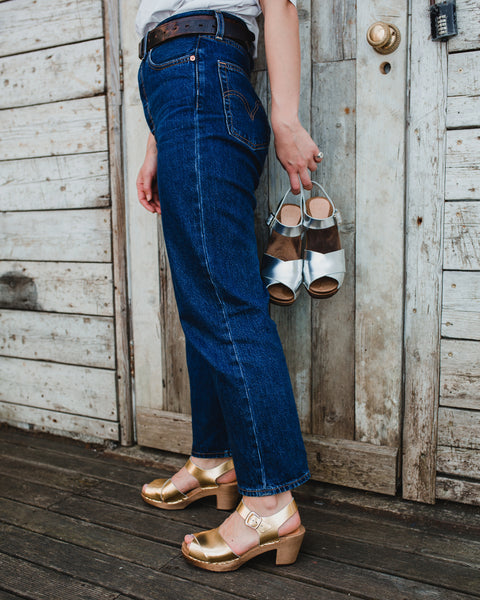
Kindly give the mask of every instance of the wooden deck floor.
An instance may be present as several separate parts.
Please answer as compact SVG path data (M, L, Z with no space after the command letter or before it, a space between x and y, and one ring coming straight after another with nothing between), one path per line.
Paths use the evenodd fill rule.
M186 532L217 526L226 514L216 511L209 498L182 511L165 513L142 502L139 495L140 484L162 474L159 469L132 462L108 452L57 438L34 435L4 428L0 432L0 600L19 598L39 600L184 600L234 600L242 598L265 600L345 600L350 599L407 600L480 598L480 512L478 508L444 502L428 506L378 495L324 485L308 485L296 495L307 532L299 561L291 567L275 567L273 552L257 558L238 571L228 574L203 572L186 563L180 553L180 542Z

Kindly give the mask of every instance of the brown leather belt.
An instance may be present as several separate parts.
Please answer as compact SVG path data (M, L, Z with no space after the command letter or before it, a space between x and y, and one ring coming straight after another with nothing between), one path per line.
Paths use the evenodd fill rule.
M162 23L148 33L141 41L139 45L139 58L142 59L149 50L154 47L169 39L182 36L202 34L213 35L217 35L217 21L214 15L190 15ZM231 39L242 44L248 51L250 45L255 39L254 33L250 31L244 22L233 19L224 14L224 30L223 37Z

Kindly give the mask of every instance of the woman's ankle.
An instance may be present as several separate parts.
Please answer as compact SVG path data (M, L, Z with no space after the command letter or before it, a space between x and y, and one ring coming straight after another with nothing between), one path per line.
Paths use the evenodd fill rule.
M243 496L243 502L247 507L262 516L269 516L276 513L287 505L292 499L292 493L288 491L276 495L260 496Z

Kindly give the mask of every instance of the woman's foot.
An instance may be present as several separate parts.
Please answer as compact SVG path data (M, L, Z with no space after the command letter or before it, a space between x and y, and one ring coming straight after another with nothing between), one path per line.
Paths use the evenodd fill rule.
M194 476L189 473L185 466L172 476L171 481L180 492L185 493L199 487L199 482ZM202 469L211 469L225 462L228 458L206 458L190 457L190 459L194 464ZM232 469L219 477L218 476L217 483L231 483L236 481L235 469ZM141 490L144 494L150 484L145 484Z
M233 462L232 458L213 458L207 459L196 458L188 460L184 467L170 479L157 479L143 486L141 495L144 501L159 508L169 510L176 510L185 508L194 501L210 496L215 496L218 510L232 510L237 503L238 491Z
M246 525L244 521L238 512L234 511L218 528L219 533L234 553L240 556L252 548L258 545L259 541L259 536L256 530ZM261 516L267 517L275 514L292 501L292 495L289 491L277 495L256 497L251 496L243 497L243 502L247 508ZM300 526L301 522L298 510L286 521L280 527L278 531L279 537L284 536L297 530ZM193 535L185 535L185 542L188 546L194 539Z

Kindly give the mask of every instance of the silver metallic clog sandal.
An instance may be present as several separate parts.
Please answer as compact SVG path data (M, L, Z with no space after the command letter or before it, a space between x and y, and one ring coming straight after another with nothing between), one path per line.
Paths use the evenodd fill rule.
M304 229L303 223L304 197L303 189L298 197L292 196L296 203L286 203L287 198L291 192L290 187L279 204L275 213L271 213L266 221L270 231L267 249L263 256L261 270L261 276L268 290L271 302L283 306L291 305L296 299L298 289L302 282L302 260L301 255L302 237Z
M316 196L306 200L303 218L305 230L305 245L303 267L303 282L309 294L315 298L327 298L333 296L340 288L343 282L345 273L345 254L341 246L338 225L341 221L340 213L322 186L316 182L311 182L321 190L322 196Z

